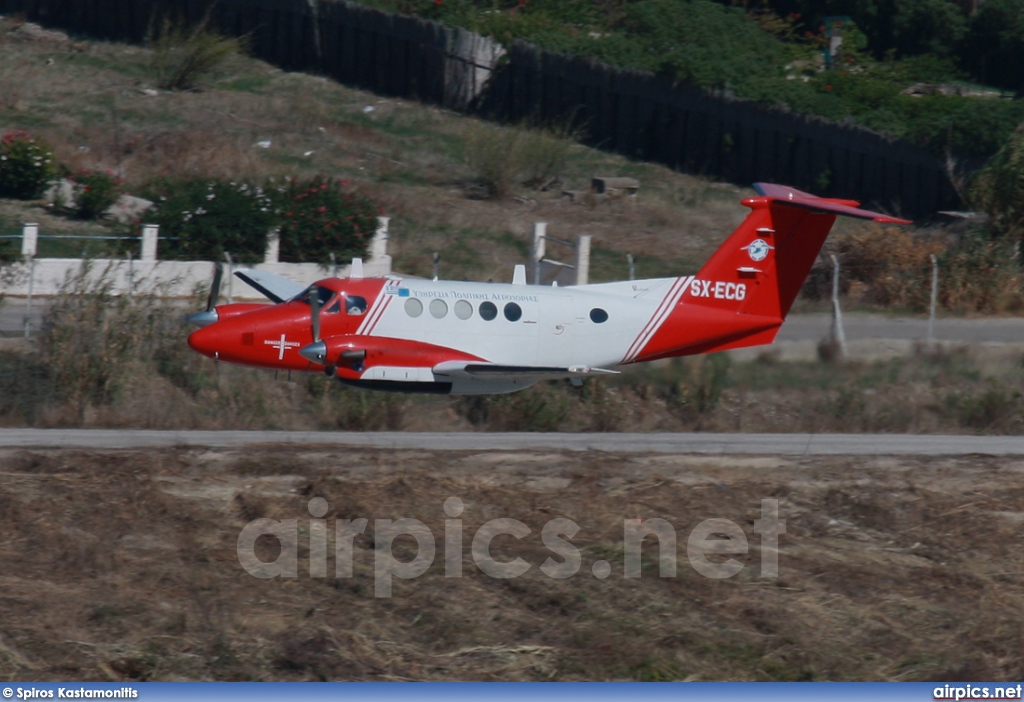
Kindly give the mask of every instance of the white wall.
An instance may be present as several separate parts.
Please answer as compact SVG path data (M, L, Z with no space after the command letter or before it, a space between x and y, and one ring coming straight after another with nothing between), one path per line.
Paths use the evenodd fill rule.
M59 295L65 283L81 275L84 266L88 280L93 283L103 280L116 295L132 290L137 293L156 293L159 297L188 298L199 288L208 288L213 274L214 263L209 262L163 261L151 262L98 259L86 261L79 259L36 259L32 262L22 262L7 267L0 281L0 294L17 297L28 296L30 271L34 271L32 275L31 295L39 297ZM311 263L265 263L252 265L237 265L236 268L246 267L269 271L303 284L331 276L333 272L330 267ZM230 296L237 300L265 300L264 296L233 275L228 278L225 265L225 277L221 290L221 302L226 301ZM366 261L363 266L365 277L387 276L391 273L390 256L384 260ZM339 276L347 276L351 265L339 266Z
M113 293L120 294L130 291L142 294L155 293L161 297L188 298L200 289L207 289L213 275L214 263L207 261L166 261L152 260L159 251L155 242L142 260L34 258L36 231L26 224L22 261L0 269L0 295L19 297L45 297L58 295L74 279L84 274L90 283L109 285ZM262 264L236 264L235 268L246 267L269 271L303 284L334 275L333 267L312 263L282 263L277 261L277 248L273 243L268 248L266 259ZM363 262L363 274L367 277L390 276L392 259L387 253L388 219L381 217L380 225L367 253L368 259ZM264 296L225 270L225 277L221 290L221 300L265 300ZM339 262L337 274L341 277L348 275L351 267L350 262Z

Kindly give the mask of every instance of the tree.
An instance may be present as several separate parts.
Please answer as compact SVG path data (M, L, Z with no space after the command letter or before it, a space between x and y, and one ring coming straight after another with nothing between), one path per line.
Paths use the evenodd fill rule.
M1016 129L1003 147L976 176L971 188L970 195L973 204L987 213L990 218L990 228L995 235L1017 238L1024 236L1024 122Z
M1024 0L988 0L971 19L968 31L960 45L959 56L964 67L979 81L1011 90L1024 95Z

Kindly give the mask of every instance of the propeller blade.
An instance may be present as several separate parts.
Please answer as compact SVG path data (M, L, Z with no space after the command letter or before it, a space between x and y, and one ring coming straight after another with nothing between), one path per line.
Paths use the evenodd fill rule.
M216 262L210 288L207 303L205 309L190 316L189 321L199 327L203 327L218 321L219 316L215 308L217 304L223 277L223 265Z
M311 292L309 300L311 309L311 319L313 342L315 343L320 341L320 319L321 303L319 293L319 289L314 288Z
M223 278L223 266L220 262L216 262L213 277L211 283L206 309L207 312L213 311L218 301Z

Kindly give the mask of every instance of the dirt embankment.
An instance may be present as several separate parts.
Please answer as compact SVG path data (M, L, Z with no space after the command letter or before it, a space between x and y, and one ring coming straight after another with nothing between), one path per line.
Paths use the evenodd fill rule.
M160 451L5 450L0 455L0 678L13 680L602 679L860 680L1020 679L1024 597L1020 532L1024 514L1024 462L1008 459L798 459L566 453L359 451L317 447L266 447L234 451L187 448ZM259 579L243 570L237 552L242 528L255 519L296 520L296 577ZM691 563L691 533L707 518L731 537L732 554L708 555L706 565L732 558L740 571L728 578L706 578ZM520 558L531 567L524 576L503 579L483 573L472 550L483 522L516 519L531 530L520 538L506 534L492 539L489 552L498 564ZM425 555L409 535L381 541L385 520L418 519L433 535L437 552L419 577L391 577L392 597L378 597L382 563L408 575ZM648 536L638 561L640 578L624 577L632 555L623 531L627 519L656 519L676 535L675 576L657 577L673 558ZM773 500L783 521L777 578L767 577L774 552L763 527ZM347 562L333 535L340 520L368 519ZM253 546L259 559L280 564L289 546L264 535ZM544 542L545 530L562 517L580 528L571 538ZM575 550L579 570L563 580L548 576L540 566L555 567ZM327 549L310 551L310 533L320 534L310 508L326 520ZM462 554L445 538L446 519L462 533ZM460 562L463 577L444 576ZM325 577L309 576L322 564Z

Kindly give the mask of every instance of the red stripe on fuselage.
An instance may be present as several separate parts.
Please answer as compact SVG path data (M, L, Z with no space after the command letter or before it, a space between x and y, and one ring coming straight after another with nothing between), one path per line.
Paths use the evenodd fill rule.
M668 316L672 308L685 291L692 277L675 278L669 289L652 316L631 345L623 359L624 363L633 360L640 352Z

